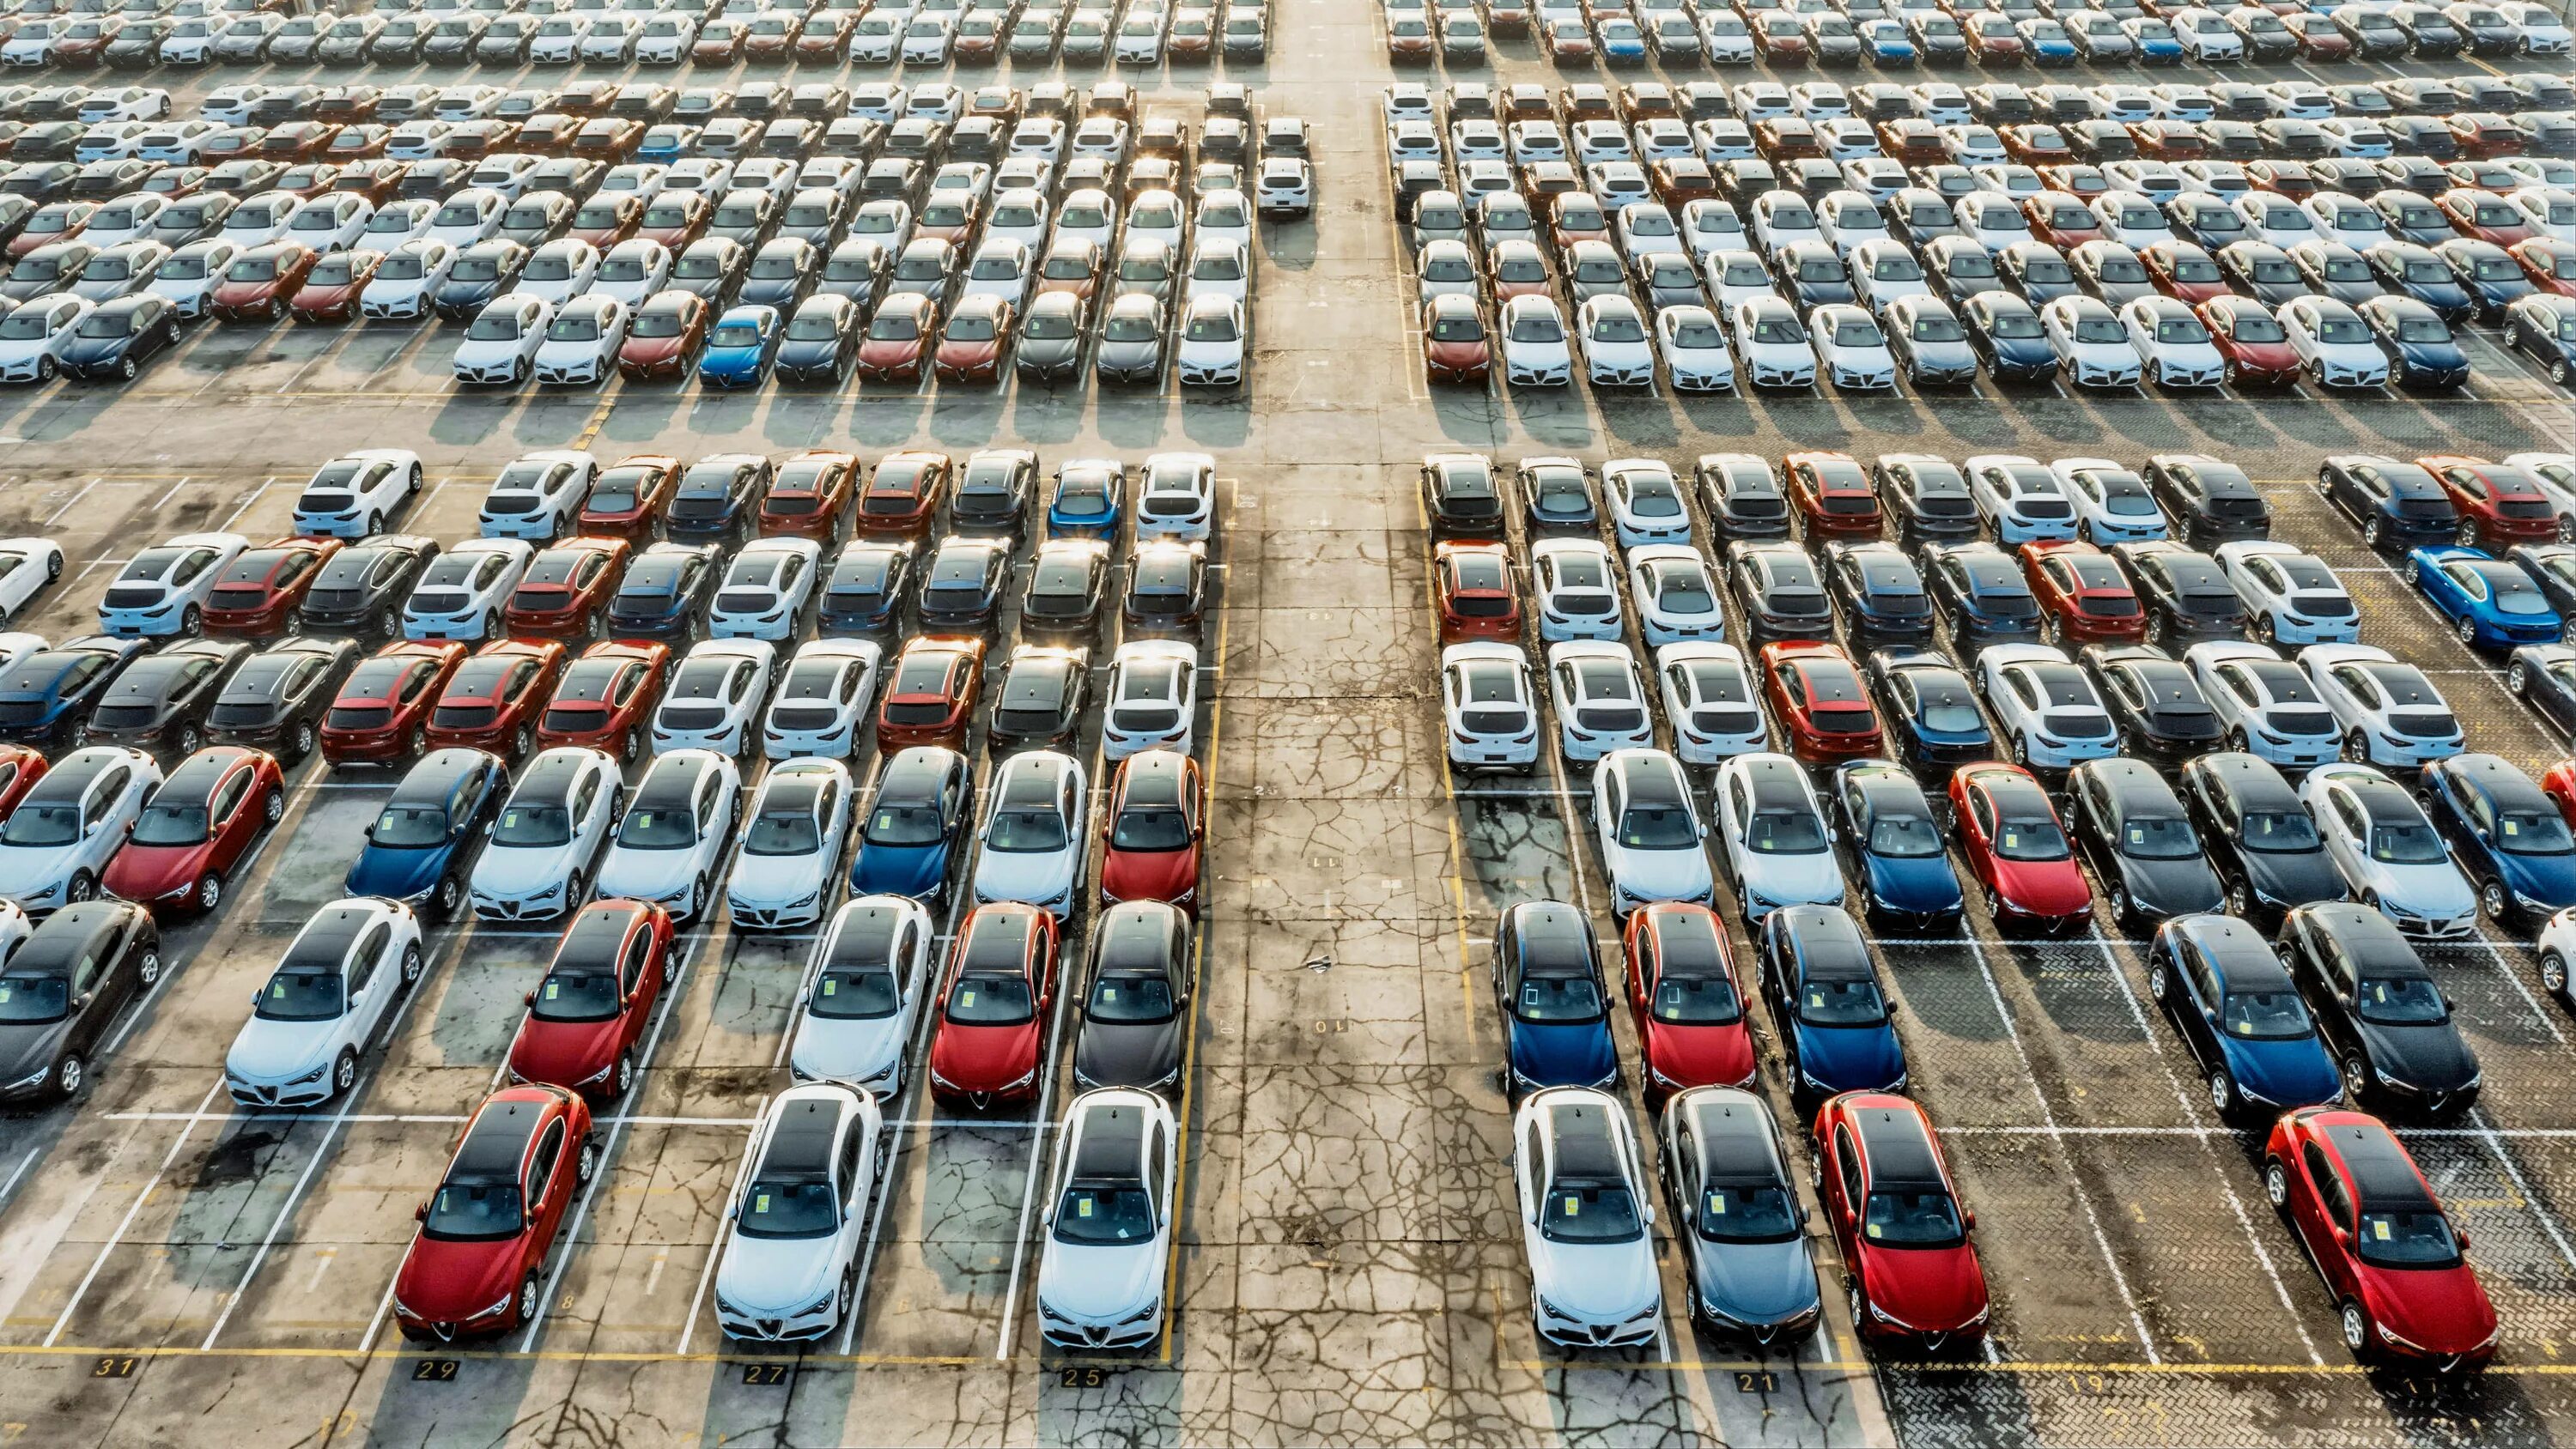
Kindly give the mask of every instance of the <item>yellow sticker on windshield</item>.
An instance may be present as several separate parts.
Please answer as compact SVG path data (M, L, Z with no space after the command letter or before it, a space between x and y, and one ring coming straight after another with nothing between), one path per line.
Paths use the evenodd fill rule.
M826 977L822 984L822 996L829 997L835 995L837 991L837 979Z
M959 997L959 1006L970 1009L975 1004L976 992L971 988L961 990Z
M765 1213L769 1210L770 1196L767 1192L756 1193L753 1203L753 1212L758 1213Z
M2502 822L2502 834L2509 838L2516 836L2519 832L2519 822L2509 817Z
M2017 847L2019 842L2017 833L2008 829L2003 834L2003 845L2007 848Z
M1579 1196L1573 1195L1568 1195L1563 1198L1563 1213L1569 1217L1578 1216L1581 1208L1581 1200Z
M1874 1239L1882 1236L1883 1230L1882 1225L1875 1223L1869 1223L1865 1230L1867 1236Z
M2391 1239L2391 1225L2385 1218L2373 1220L2371 1224L2374 1236L2382 1242Z
M1710 1193L1708 1201L1710 1213L1717 1215L1723 1215L1728 1211L1727 1200L1723 1193Z
M1086 1218L1092 1215L1094 1204L1090 1198L1081 1198L1076 1201L1077 1216Z
M544 994L546 1000L552 1001L558 999L560 991L560 983L550 978L545 984Z

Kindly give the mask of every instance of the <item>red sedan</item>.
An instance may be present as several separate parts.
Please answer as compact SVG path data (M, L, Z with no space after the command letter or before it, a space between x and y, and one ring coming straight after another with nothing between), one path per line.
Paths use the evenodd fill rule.
M1881 532L1882 516L1879 500L1866 469L1851 456L1838 452L1797 452L1783 458L1784 489L1809 538L1826 537L1877 538Z
M515 762L525 758L533 744L537 720L566 656L566 647L557 641L507 639L484 646L456 669L437 698L425 739L430 748L470 747L491 751Z
M2086 641L2132 641L2144 638L2145 614L2131 585L2112 557L2089 543L2065 540L2044 540L2023 544L2020 551L2026 578L2042 612L2042 638L2052 643L2062 639Z
M976 1107L1033 1097L1037 1092L1046 1023L1056 987L1060 950L1058 925L1049 911L1021 903L1002 902L979 905L962 926L939 997L939 1012L930 1049L931 1087L938 1096L965 1099Z
M929 361L932 335L937 331L937 305L932 299L920 293L903 293L887 298L871 319L857 354L856 369L861 379L918 384Z
M911 745L935 745L962 750L981 689L986 642L979 638L942 638L923 636L907 640L896 660L879 712L877 730L880 752L888 754Z
M456 641L396 641L358 664L346 679L325 716L318 740L326 764L390 763L425 753L428 719L434 702L468 654L467 645Z
M237 555L210 592L200 618L207 634L267 638L298 629L296 611L326 562L345 545L338 539L284 538Z
M1447 542L1436 546L1433 568L1439 641L1445 645L1473 639L1518 640L1522 627L1522 612L1512 576L1509 552L1502 544Z
M838 537L861 465L856 453L810 449L785 462L760 504L757 527L765 536L804 536L827 542Z
M2476 1373L2493 1358L2499 1317L2465 1255L2468 1244L2406 1149L2382 1121L2364 1113L2331 1107L2310 1107L2283 1115L2273 1126L2264 1151L2265 1194L2290 1223L2336 1301L2344 1343L2359 1359L2450 1374Z
M2286 386L2296 384L2302 369L2279 321L2256 300L2231 294L2214 297L2194 309L2224 359L2228 384L2235 387Z
M2557 806L2562 814L2572 825L2576 825L2576 757L2557 762L2548 768L2540 781L2543 791ZM6 803L15 804L13 798Z
M657 241L677 255L704 232L714 207L707 191L692 189L671 189L657 193L647 206L632 237L636 239Z
M1957 842L1972 875L1982 887L1988 912L2000 929L2008 923L2033 923L2047 929L2071 929L2091 919L2091 890L2046 793L2034 777L2018 766L1978 761L1958 768L1949 785Z
M2537 235L2524 214L2500 196L2484 190L2455 186L2432 199L2459 234L2509 248Z
M2557 521L2548 499L2530 475L2517 466L2461 455L2418 456L2416 463L2439 479L2459 514L2459 543L2478 545L2500 555L2516 543L2550 541L2557 537Z
M2034 194L2023 201L2021 209L2035 239L2068 253L2088 241L2107 240L2108 233L2100 217L2081 199L2065 192L2051 190Z
M346 323L355 313L360 295L375 276L383 260L382 252L365 248L338 252L319 258L288 302L290 314L300 323Z
M50 762L43 753L29 746L12 744L0 744L0 818L4 818L45 774Z
M2205 250L2192 242L2157 241L2140 250L2139 257L2155 290L2194 306L2230 293L2225 275Z
M1435 298L1424 308L1423 323L1427 377L1432 383L1484 384L1491 374L1491 342L1475 299L1457 294L1445 294Z
M540 986L526 997L527 1010L508 1052L507 1069L513 1082L553 1084L601 1101L623 1097L634 1081L636 1050L667 981L674 926L670 913L659 905L623 899L597 901L581 909L565 932Z
M1760 653L1765 699L1774 717L1781 721L1791 755L1815 766L1876 755L1881 751L1882 730L1857 669L1841 647L1834 643L1792 640L1765 645Z
M858 493L852 527L860 535L922 537L928 534L948 491L953 469L947 454L910 448L885 455Z
M276 320L320 259L313 248L294 241L276 241L254 247L234 257L208 300L212 314L225 321Z
M694 371L710 325L708 304L694 293L668 288L649 297L636 311L616 356L620 376L632 381L685 377Z
M1147 749L1121 762L1111 778L1099 887L1105 902L1158 900L1195 914L1204 832L1204 785L1198 764L1187 755L1168 749Z
M1726 929L1705 905L1658 901L1630 913L1623 939L1631 1012L1639 1036L1650 1103L1687 1088L1714 1085L1751 1088L1756 1075L1756 1058Z
M2576 297L2576 245L2553 238L2538 237L2512 246L2509 250L2535 288L2555 295Z
M573 525L582 536L623 538L636 543L648 542L654 537L684 467L679 459L669 455L631 455L602 472L595 481Z
M963 298L945 322L933 360L933 368L940 381L957 383L990 382L998 379L1013 326L1012 308L1008 300L987 293Z
M523 1084L495 1093L476 1111L434 1196L415 1211L420 1227L402 1262L392 1292L392 1315L407 1340L448 1342L462 1336L504 1332L533 1320L542 1299L542 1268L574 1199L596 1173L598 1160L590 1109L580 1095L559 1087Z
M541 749L568 746L597 747L631 764L641 753L641 740L664 685L671 658L669 646L651 642L608 641L593 645L565 666L539 719L534 743Z
M1961 1204L1928 1115L1912 1100L1886 1093L1862 1092L1836 1096L1821 1105L1814 1126L1814 1142L1831 1163L1819 1172L1823 1209L1845 1267L1855 1328L1865 1338L1932 1352L1977 1342L1985 1335L1991 1303L1979 1256L1970 1241L1975 1216Z
M213 746L198 751L173 770L143 808L131 832L110 860L100 882L107 893L158 910L186 908L209 912L221 903L225 881L284 813L285 800L280 763L264 751L234 746Z
M505 625L512 634L562 638L594 636L625 569L631 545L621 537L575 537L537 552L504 608Z

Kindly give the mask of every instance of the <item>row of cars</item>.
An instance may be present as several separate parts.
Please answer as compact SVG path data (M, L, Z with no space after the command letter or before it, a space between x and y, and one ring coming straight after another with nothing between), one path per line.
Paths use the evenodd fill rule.
M2221 107L2337 109L2338 98L2299 83L2222 100L2213 88L2108 86L2046 98L2017 86L1761 86L1689 86L1453 88L1443 110L1421 86L1389 91L1387 143L1412 252L1428 375L1443 381L1652 386L1660 375L1679 391L1814 385L1864 389L2063 379L2083 387L2198 386L2453 389L2471 372L2457 327L2484 322L2554 379L2576 362L2576 164L2526 150L2515 127L2429 82L2413 98L2450 116L2406 115L2452 156L2454 128L2515 136L2443 165L2427 154L2240 160L2139 155L2140 132L2163 138L2192 120L2111 120L2103 109L2208 114ZM2391 150L2380 120L2229 122L2246 131L2341 128L2378 137L2361 152ZM2089 135L2095 160L2077 160L2069 137Z

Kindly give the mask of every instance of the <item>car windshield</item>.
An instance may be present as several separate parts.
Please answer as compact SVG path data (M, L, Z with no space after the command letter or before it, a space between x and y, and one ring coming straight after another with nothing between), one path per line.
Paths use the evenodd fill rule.
M493 1240L516 1236L522 1229L523 1217L521 1194L517 1183L464 1182L443 1184L432 1201L423 1220L422 1234L430 1238L456 1240Z
M2046 816L2007 817L2000 822L1996 839L1996 854L2006 859L2029 861L2057 860L2066 858L2069 852L2065 836L2054 819Z
M744 322L727 322L715 328L710 338L710 346L717 348L748 348L760 345L762 338L760 327L756 323Z
M1627 1243L1639 1240L1643 1235L1642 1220L1632 1194L1624 1184L1562 1183L1550 1187L1544 1199L1539 1224L1542 1236L1550 1241L1595 1244Z
M841 1227L841 1207L828 1179L816 1173L764 1174L747 1185L735 1222L736 1229L746 1237L780 1239L818 1238L834 1233Z
M1594 1021L1603 1014L1603 1002L1598 988L1589 976L1533 976L1523 978L1515 1007L1515 1014L1521 1021L1544 1024L1568 1024Z
M1955 1246L1964 1240L1964 1228L1955 1203L1947 1193L1927 1190L1873 1191L1866 1196L1862 1212L1862 1232L1873 1247L1936 1248Z
M2401 1269L2455 1267L2461 1262L2460 1244L2445 1213L2427 1209L2388 1211L2365 1210L2359 1215L2360 1230L2354 1237L2355 1253L2372 1266Z
M2119 849L2122 854L2137 859L2190 859L2201 854L2196 834L2187 820L2180 817L2131 817L2122 823Z
M2370 830L2369 849L2372 860L2384 863L2407 864L2435 864L2448 859L2439 836L2428 822L2419 819L2374 825Z
M2437 317L2407 317L2400 320L2397 329L2398 340L2404 343L2427 344L2441 344L2450 342L2452 338L2449 326Z
M2496 844L2506 852L2527 855L2557 855L2576 850L2576 840L2562 816L2554 810L2540 811L2511 811L2500 814L2495 834Z
M2231 991L2222 996L2220 1016L2223 1029L2232 1037L2251 1040L2283 1040L2303 1038L2312 1033L2307 1014L2296 993L2285 989L2268 991Z
M963 1025L1015 1025L1034 1021L1034 1007L1027 980L1023 976L978 974L961 977L951 992L945 1008L946 1018Z
M1170 1020L1177 1013L1177 1003L1168 980L1160 974L1112 974L1096 978L1084 1008L1085 1019L1116 1024L1152 1024Z
M60 1021L69 1014L71 995L69 977L60 973L0 975L0 1025L39 1025Z
M2235 836L2245 849L2268 853L2304 853L2319 849L2319 840L2312 820L2304 810L2290 809L2269 811L2248 811L2239 823Z
M467 329L466 338L471 341L518 341L522 334L519 317L514 307L504 311L490 311L477 316Z
M893 1016L901 1007L899 985L893 972L883 967L827 969L819 976L806 1004L812 1016L842 1020L881 1019Z
M1078 1180L1067 1188L1056 1209L1052 1232L1057 1241L1084 1246L1113 1246L1150 1240L1156 1233L1155 1216L1151 1199L1143 1187L1131 1185L1106 1185Z
M1038 853L1060 851L1066 848L1068 839L1065 820L1055 809L1041 807L1001 809L994 813L985 842L987 850L1011 853Z
M1621 815L1618 830L1619 844L1630 849L1675 850L1696 848L1699 831L1689 809L1680 804L1658 805L1631 804Z
M1799 1019L1806 1024L1830 1027L1843 1027L1877 1025L1887 1020L1884 1002L1875 980L1864 978L1809 979L1802 985L1797 1012Z
M1131 807L1119 812L1113 823L1110 842L1115 849L1145 851L1170 851L1186 847L1192 839L1187 817L1179 807Z
M2365 1022L2388 1025L2436 1024L2449 1019L2449 1009L2436 983L2428 977L2364 978L2355 993L2355 1012Z
M696 822L690 810L643 807L630 809L621 821L617 841L621 848L660 850L690 848L697 840Z
M754 820L744 839L743 853L755 856L788 856L811 855L821 849L820 825L810 810L800 808L795 810L765 812Z
M367 839L374 846L398 849L421 849L444 844L448 834L447 819L442 806L393 804L387 807L379 817Z
M1813 854L1823 852L1826 844L1821 821L1814 812L1801 810L1763 811L1752 816L1745 830L1746 845L1753 852L1765 854Z
M613 969L581 967L558 967L550 971L539 986L530 1008L532 1016L539 1021L570 1022L593 1022L616 1018L623 1003L619 980Z
M200 802L165 802L156 800L141 811L129 842L141 846L191 846L204 843L207 838L209 822L206 806Z
M1892 858L1929 858L1942 855L1944 847L1940 831L1928 815L1883 814L1873 817L1868 834L1867 850L1874 855Z

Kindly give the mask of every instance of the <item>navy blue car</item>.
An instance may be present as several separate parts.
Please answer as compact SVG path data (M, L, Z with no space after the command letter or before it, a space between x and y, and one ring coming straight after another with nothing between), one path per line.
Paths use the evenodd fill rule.
M1969 649L1999 642L2037 641L2041 611L2017 559L1994 544L1979 542L1928 545L1924 551L1926 580L1930 593L1947 619L1947 635L1954 649Z
M345 877L344 894L404 901L441 920L452 917L461 900L472 859L508 791L508 767L500 757L476 748L447 748L424 755L402 779L376 821L365 832L366 843Z
M0 679L0 741L41 747L68 743L76 736L90 709L133 660L148 651L149 645L141 638L95 635L75 638L32 653L17 661Z
M2576 840L2557 806L2530 777L2508 761L2492 754L2466 753L2428 764L2421 775L2427 811L2477 890L2483 914L2498 923L2539 921L2576 902Z
M1996 758L1993 739L1967 677L1942 655L1913 647L1873 650L1867 661L1867 678L1882 723L1901 761L1931 779L1943 780L1960 764Z
M772 465L766 457L749 454L715 454L691 463L683 473L666 512L665 533L674 541L697 543L727 542L748 528L771 479Z
M894 630L901 621L902 603L910 591L914 551L910 543L859 539L846 545L832 562L824 583L818 625L825 635L884 632Z
M2457 533L2459 511L2442 484L2430 471L2415 463L2381 455L2351 454L2329 456L2319 465L2318 488L2330 504L2361 527L2364 541L2377 550L2402 552L2422 544L2446 542Z
M1931 642L1934 614L1920 573L1912 559L1894 544L1873 540L1861 542L1838 540L1824 546L1827 592L1846 631L1856 644L1865 641Z
M1835 772L1832 793L1846 873L1858 882L1864 910L1897 926L1927 926L1955 919L1963 908L1964 894L1946 851L1943 829L1920 784L1908 771L1878 759L1846 762Z
M2048 338L2034 308L2026 299L2004 290L1976 294L1957 308L1971 347L1990 374L1999 382L2044 382L2055 378L2062 361Z
M2148 955L2149 990L2176 1028L2196 1062L2214 1108L2222 1116L2269 1120L2284 1111L2336 1102L2344 1091L2341 1077L2295 985L2272 946L2248 923L2230 916L2194 915L2169 920L2158 929Z
M938 746L912 746L899 751L884 767L860 829L851 871L851 889L855 895L890 894L931 902L945 901L975 815L976 776L963 753Z
M695 635L722 576L720 552L714 545L693 546L667 543L653 546L637 556L626 572L608 606L606 631L612 638L687 641Z
M1520 902L1506 910L1497 925L1491 961L1492 982L1505 1042L1504 1086L1514 1103L1529 1092L1552 1086L1614 1087L1619 1079L1619 1063L1609 1024L1608 999L1590 919L1579 907L1559 901Z
M2393 382L2407 390L2445 390L2460 387L2469 379L2470 366L2450 327L2431 307L2411 297L2384 296L2367 300L2356 309L2390 363Z
M1856 1091L1903 1092L1908 1082L1908 1065L1871 957L1852 917L1839 909L1817 906L1787 906L1774 911L1764 920L1759 943L1762 984L1776 1030L1780 1031L1792 1074L1793 1095L1805 1106L1840 1093Z
M2446 322L2466 322L2476 311L2475 299L2446 262L2429 247L2411 240L2388 240L2370 246L2362 254L2374 277L2386 290L2421 303Z

